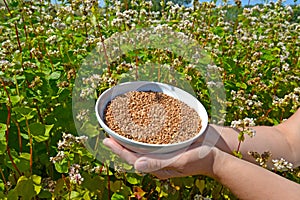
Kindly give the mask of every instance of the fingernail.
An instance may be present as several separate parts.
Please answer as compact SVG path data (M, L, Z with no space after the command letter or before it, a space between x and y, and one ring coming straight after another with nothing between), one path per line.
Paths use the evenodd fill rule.
M135 163L135 168L139 171L144 171L148 168L148 164L147 161L142 161Z
M110 139L106 138L103 140L103 144L106 146L109 146L110 141L108 140Z

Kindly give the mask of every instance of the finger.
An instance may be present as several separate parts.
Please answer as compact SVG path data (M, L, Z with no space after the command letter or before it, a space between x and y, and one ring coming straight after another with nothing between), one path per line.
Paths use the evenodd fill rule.
M157 171L169 166L176 162L182 155L183 154L179 154L177 155L172 156L174 157L169 157L169 154L168 156L160 155L160 158L156 157L158 156L151 157L148 155L138 158L135 163L134 166L138 171L145 172L147 173Z
M165 168L154 172L151 172L151 174L162 180L170 178L179 177L183 177L184 175L176 170L175 169Z
M151 159L144 157L137 159L135 163L134 164L135 169L142 172L147 172L145 173L156 171L162 168L162 161L157 159Z
M128 150L122 146L114 140L110 138L106 138L103 140L103 144L111 149L113 153L117 154L119 157L123 159L128 163L133 165L139 157L139 155L138 154Z

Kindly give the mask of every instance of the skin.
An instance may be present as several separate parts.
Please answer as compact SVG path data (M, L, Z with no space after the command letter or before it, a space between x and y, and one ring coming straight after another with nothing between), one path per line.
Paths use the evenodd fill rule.
M272 155L271 159L278 159L282 158L294 164L295 167L300 165L300 109L298 109L294 115L284 122L276 126L257 126L252 128L256 131L255 137L245 139L241 146L240 151L244 155L243 160L236 157L231 154L233 150L237 148L238 144L237 136L239 132L232 128L213 125L209 126L202 138L191 146L190 148L183 152L157 156L151 155L142 155L129 151L110 138L105 139L103 143L119 156L132 165L139 171L153 174L161 179L165 179L173 177L181 177L200 174L212 177L230 189L238 198L247 200L272 199L298 199L300 195L300 185L278 175L255 164L254 159L248 155L248 151L255 151L261 154L266 151L270 151Z

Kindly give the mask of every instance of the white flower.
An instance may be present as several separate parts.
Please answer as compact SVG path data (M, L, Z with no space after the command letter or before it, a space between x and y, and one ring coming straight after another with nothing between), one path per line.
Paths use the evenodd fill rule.
M241 120L234 120L236 121L232 121L230 127L235 128L236 128L240 127L241 123Z
M82 98L86 98L93 94L94 90L93 88L86 88L82 89L82 90L80 94L81 99Z
M69 169L69 173L70 181L71 183L80 185L84 179L81 175L80 172L80 168L81 168L79 164L73 164Z
M284 71L289 71L289 64L287 63L285 63L282 67Z
M254 119L253 118L249 118L247 117L243 119L244 124L247 126L255 126Z
M49 38L47 38L46 42L47 42L51 44L55 44L57 41L57 36L55 35L50 36Z
M57 155L54 157L50 157L50 161L53 163L59 162L65 158L66 156L64 152L65 151L58 151Z
M88 119L88 117L89 109L84 109L80 110L76 117L77 120L82 122Z
M286 159L281 158L280 160L276 159L273 159L272 161L274 166L273 170L276 169L274 170L283 171L293 171L293 164L288 162L289 161L284 160Z

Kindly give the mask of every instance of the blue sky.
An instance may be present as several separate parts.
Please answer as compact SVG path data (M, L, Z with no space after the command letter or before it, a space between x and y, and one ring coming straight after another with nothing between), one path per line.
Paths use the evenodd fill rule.
M250 4L254 4L268 2L273 1L271 2L275 2L278 0L250 0ZM284 4L289 5L293 5L295 4L294 0L285 0L284 3ZM242 5L247 5L249 0L242 0ZM100 5L104 5L104 0L99 0L100 4ZM212 0L198 0L201 2L209 2ZM296 4L300 4L300 0L296 0ZM228 2L234 3L234 0L228 0ZM222 2L222 0L217 0L218 3ZM55 0L50 0L53 2L55 2Z

